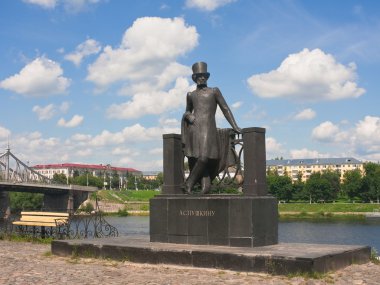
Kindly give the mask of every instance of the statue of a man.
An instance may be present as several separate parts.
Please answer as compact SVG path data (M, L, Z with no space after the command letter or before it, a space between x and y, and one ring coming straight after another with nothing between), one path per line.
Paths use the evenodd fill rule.
M209 192L212 180L217 174L215 170L220 159L220 145L218 139L218 134L215 117L217 106L219 106L225 117L236 133L241 133L241 129L237 125L232 113L220 91L217 87L211 88L207 86L207 81L210 75L207 71L207 64L203 62L197 62L192 67L193 72L192 79L197 85L196 90L188 93L187 98L186 110L182 120L182 142L184 146L184 153L188 158L190 174L185 183L185 192L190 194L194 186L197 182L201 182L201 193L204 194Z

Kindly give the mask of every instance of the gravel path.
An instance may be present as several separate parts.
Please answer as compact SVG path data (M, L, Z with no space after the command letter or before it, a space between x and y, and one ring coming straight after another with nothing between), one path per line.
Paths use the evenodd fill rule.
M272 276L273 275L212 269L204 269L166 265L159 265L139 264L128 262L119 262L107 260L59 257L51 255L50 245L37 244L20 242L12 242L0 240L0 285L69 284L147 284L231 284L305 284L311 285L316 284L380 284L380 265L369 263L362 265L353 265L339 271L325 275L318 279L311 279L300 277Z

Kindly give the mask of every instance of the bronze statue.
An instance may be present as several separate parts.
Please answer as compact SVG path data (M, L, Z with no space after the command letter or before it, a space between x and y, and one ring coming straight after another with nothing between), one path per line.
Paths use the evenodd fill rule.
M241 129L237 125L232 113L220 91L217 87L211 88L207 86L207 81L210 75L207 71L207 64L204 62L197 62L192 67L193 72L192 79L197 85L196 90L188 93L187 98L186 111L183 116L182 121L182 141L184 149L184 153L188 158L190 174L185 183L185 192L190 194L194 186L197 182L201 182L201 194L208 193L211 187L211 183L218 173L219 165L223 155L222 152L226 153L220 142L220 136L216 126L215 115L217 106L219 106L228 122L236 133L241 133Z

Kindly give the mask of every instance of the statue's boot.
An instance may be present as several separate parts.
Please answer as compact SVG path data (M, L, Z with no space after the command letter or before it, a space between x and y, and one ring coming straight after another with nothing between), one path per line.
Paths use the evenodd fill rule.
M209 176L204 176L201 181L202 191L201 189L201 194L205 194L209 193L211 186L211 181Z
M203 175L207 165L207 163L200 159L198 159L187 180L185 183L185 192L189 194L190 194L195 184Z

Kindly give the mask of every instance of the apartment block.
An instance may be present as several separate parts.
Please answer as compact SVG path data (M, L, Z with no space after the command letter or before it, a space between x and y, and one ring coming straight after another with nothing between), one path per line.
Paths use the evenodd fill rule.
M285 175L289 176L293 181L297 181L299 176L301 176L302 181L307 181L311 174L315 172L321 172L329 170L337 172L340 176L341 181L343 181L343 177L345 172L350 170L359 169L363 173L364 170L362 162L354 158L350 157L345 157L341 158L323 158L301 159L284 159L266 160L266 170L276 171L280 176Z

